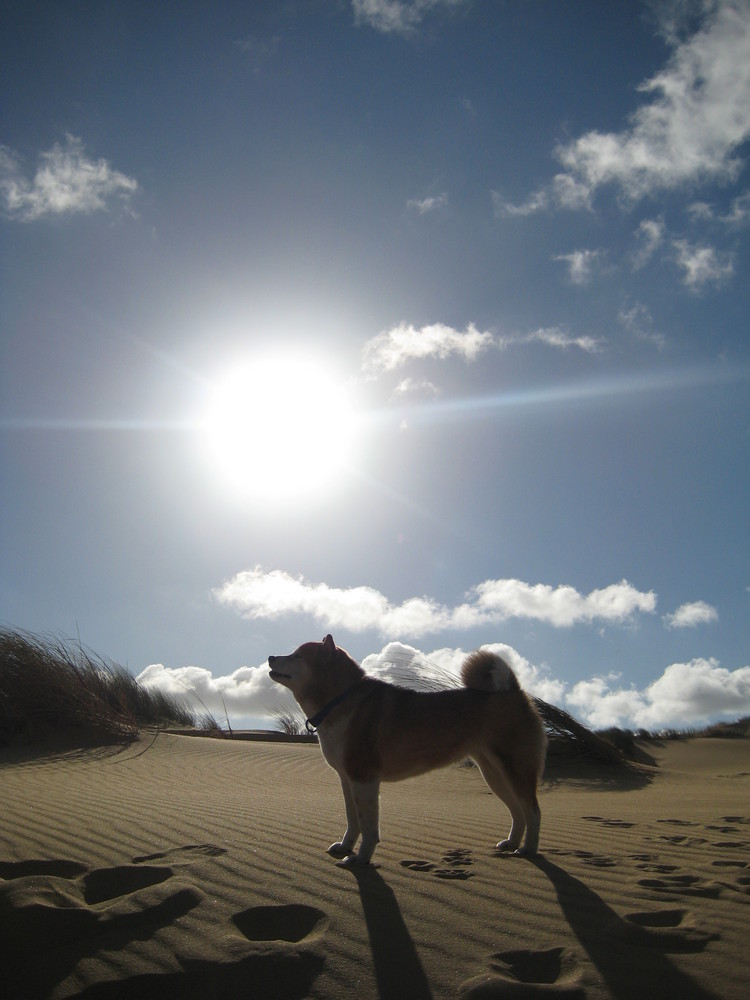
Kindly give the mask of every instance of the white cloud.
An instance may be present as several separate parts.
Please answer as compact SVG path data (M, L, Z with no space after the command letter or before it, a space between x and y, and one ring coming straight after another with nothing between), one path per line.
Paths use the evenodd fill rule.
M460 685L460 669L467 652L460 648L443 647L425 654L412 646L397 642L390 642L378 653L370 654L363 659L362 664L367 673L386 681L419 690L430 690ZM482 647L498 654L512 667L524 689L531 694L552 702L560 702L564 696L565 684L550 677L548 671L532 664L511 646L501 643L487 644Z
M478 331L472 323L462 332L443 324L433 324L418 328L402 322L398 326L383 332L366 342L363 351L363 370L373 375L392 371L413 360L437 359L444 360L455 355L466 362L473 362L485 351L491 348L503 350L515 345L538 343L564 350L574 347L593 354L603 348L601 339L585 335L574 336L557 327L542 328L525 334L505 334L496 336L488 331ZM402 383L404 390L413 388L409 379Z
M632 621L638 613L652 613L656 606L656 595L638 591L625 580L583 596L571 586L532 585L513 579L488 580L474 587L467 593L465 602L454 607L444 605L427 596L413 597L395 605L372 587L335 588L323 583L314 584L280 570L265 571L257 565L253 570L243 571L214 591L216 598L249 619L275 619L291 615L306 615L330 630L342 628L352 632L373 630L385 634L398 634L416 637L449 629L466 629L516 618L534 620L556 627L603 622L623 624Z
M419 395L436 396L440 390L430 381L425 379L416 379L408 377L399 382L393 391L393 397L401 397Z
M665 224L662 218L642 220L636 232L636 239L639 245L633 256L633 265L636 270L640 269L646 265L656 251L663 244L665 233Z
M409 360L431 358L445 359L455 355L468 362L475 360L478 355L494 343L493 335L488 331L481 332L471 323L463 333L440 323L417 328L402 322L396 327L380 333L365 344L363 366L365 370L374 373L394 370Z
M7 147L0 147L0 193L7 216L22 221L33 221L46 217L77 213L86 213L106 209L111 199L118 197L126 201L138 188L137 181L113 169L105 158L94 161L87 157L82 141L68 134L65 145L57 144L40 155L38 167L32 179L26 178L19 156Z
M551 208L588 208L597 189L612 183L631 203L656 192L706 181L735 180L743 165L736 152L750 136L750 5L744 0L723 0L705 5L706 15L698 31L681 42L671 33L672 54L664 69L640 85L639 91L651 99L636 110L623 132L603 133L593 130L557 149L556 154L565 169L549 185L531 195L524 205L514 206L501 202L498 209L505 215L526 214Z
M656 729L703 724L718 717L735 718L750 713L750 665L731 671L720 667L715 659L700 659L669 665L655 681L643 689L616 687L617 676L597 677L579 681L569 688L564 682L554 678L546 667L536 666L507 644L490 644L485 646L505 658L517 675L524 689L552 704L563 705L593 728L621 727ZM269 679L267 662L256 666L242 666L229 675L214 677L208 669L198 667L168 668L161 664L150 664L136 679L142 684L187 699L197 711L209 710L220 723L226 710L231 725L237 727L245 719L272 718L276 711L290 704L290 694ZM361 664L369 675L418 690L458 685L459 669L466 653L460 648L442 647L426 653L400 642L389 642L377 653L366 655Z
M445 208L448 203L448 197L446 191L436 196L432 196L421 199L411 199L407 201L407 206L415 210L419 215L423 215Z
M661 350L666 347L666 337L655 329L653 318L648 308L639 301L629 307L622 307L618 313L618 320L623 327L639 340L651 343Z
M672 629L681 628L692 628L702 624L709 624L718 621L718 612L714 607L703 601L697 601L681 605L674 613L665 615L663 619L667 627Z
M243 666L228 675L216 677L208 669L195 666L168 668L161 664L150 664L138 676L136 680L147 688L153 686L169 694L186 700L198 712L209 711L220 724L226 712L232 725L238 716L259 716L272 715L286 700L283 690L269 678L267 663L252 667Z
M552 587L544 584L531 585L517 580L487 580L472 590L477 599L474 607L490 621L500 621L510 618L528 618L558 627L569 627L576 624L600 621L621 623L632 620L636 613L652 613L656 606L656 596L651 592L639 592L626 581L583 595L571 586Z
M750 224L750 191L746 191L733 199L729 209L725 214L718 214L713 205L702 201L697 201L688 206L688 211L693 221L714 222L719 222L731 227L740 227Z
M632 688L613 688L611 679L595 678L575 684L567 695L567 703L578 711L587 723L596 728L615 726L652 729L668 726L696 725L720 716L735 718L750 713L750 665L731 671L720 667L715 659L698 659L685 663L676 663L667 667L659 678L642 691Z
M735 226L741 226L750 224L750 191L746 191L741 195L734 199L729 212L721 217L721 221L727 224Z
M592 210L592 193L588 185L567 174L558 174L548 187L544 187L534 192L522 204L513 204L495 191L491 192L495 218L508 217L524 217L555 208L562 208L572 210Z
M386 33L408 34L414 30L428 13L434 9L461 5L466 0L351 0L356 19L360 23L365 23L379 31Z
M591 280L595 270L602 257L602 251L596 250L580 249L567 254L554 255L553 260L564 262L568 265L568 273L569 279L573 284L581 286L588 284Z
M496 345L501 351L512 346L536 343L562 350L576 348L589 353L596 353L602 350L605 342L600 338L584 335L574 336L567 331L558 327L546 327L524 334L508 334L500 336L496 339Z
M676 264L683 270L683 282L691 291L699 292L709 285L720 285L729 280L734 274L734 263L730 254L720 252L710 246L691 244L685 239L672 240Z

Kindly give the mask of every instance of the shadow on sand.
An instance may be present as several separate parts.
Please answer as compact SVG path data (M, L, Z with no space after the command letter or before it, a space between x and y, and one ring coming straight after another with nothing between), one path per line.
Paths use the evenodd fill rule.
M702 987L675 966L664 953L665 949L656 936L651 942L645 932L634 942L634 928L582 882L542 856L537 856L528 860L547 876L554 887L564 915L578 941L598 971L610 994L617 1000L654 1000L673 997L683 1000L718 1000L718 995ZM688 948L668 947L673 951L693 950Z
M380 1000L432 1000L432 993L414 943L406 926L395 894L379 874L375 867L350 868L357 881L369 937L378 992Z

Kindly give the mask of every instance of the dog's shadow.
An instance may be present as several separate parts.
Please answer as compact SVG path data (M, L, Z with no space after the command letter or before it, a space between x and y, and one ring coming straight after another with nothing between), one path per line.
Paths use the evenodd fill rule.
M395 894L380 875L375 867L363 866L349 868L357 882L372 952L375 976L380 1000L432 1000L432 992L415 946L404 920Z
M655 940L653 947L634 946L628 925L603 899L582 882L540 854L527 860L546 875L556 892L561 909L571 929L616 1000L629 1000L633 997L678 997L682 1000L717 1000L717 995L701 986L673 964Z

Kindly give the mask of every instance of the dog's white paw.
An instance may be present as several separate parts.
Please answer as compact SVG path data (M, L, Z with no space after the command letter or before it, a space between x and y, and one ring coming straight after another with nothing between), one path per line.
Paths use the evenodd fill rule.
M514 844L509 840L503 840L496 845L497 851L508 852L513 852L517 853L519 849L516 844Z
M327 849L327 853L335 858L342 859L354 855L353 849L347 847L342 843L336 842Z
M379 863L361 860L357 854L350 853L342 860L336 861L336 866L345 869L374 869L380 867Z

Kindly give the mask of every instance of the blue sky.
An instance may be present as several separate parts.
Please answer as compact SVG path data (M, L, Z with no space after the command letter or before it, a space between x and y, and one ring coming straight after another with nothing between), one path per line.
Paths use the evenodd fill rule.
M195 692L217 711L220 690L235 724L255 724L281 702L264 660L327 633L375 672L392 676L392 663L454 667L464 650L496 643L531 689L594 725L687 725L750 713L750 377L748 253L750 226L750 2L734 0L600 4L600 0L386 0L193 3L11 3L3 4L0 69L4 102L0 156L1 322L2 621L15 627L76 637L154 684Z

